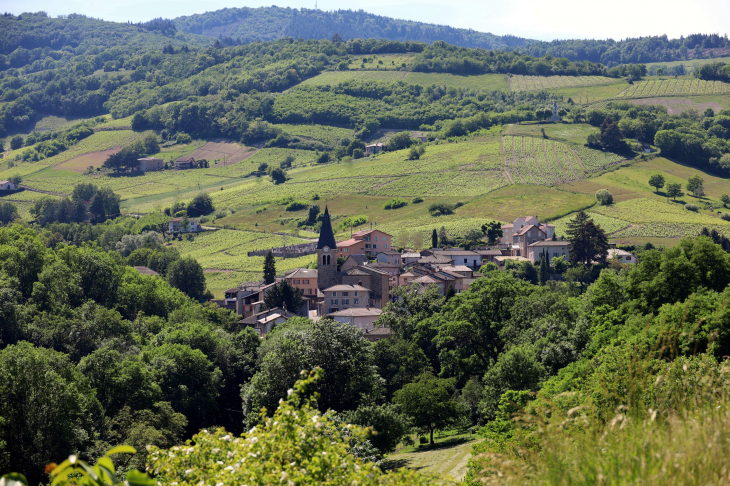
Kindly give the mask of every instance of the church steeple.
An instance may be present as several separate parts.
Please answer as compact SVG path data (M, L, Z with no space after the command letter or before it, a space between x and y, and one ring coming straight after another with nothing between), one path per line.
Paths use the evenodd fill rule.
M330 217L327 206L326 205L322 221L317 248L318 250L327 247L333 250L336 250L337 246L331 224Z

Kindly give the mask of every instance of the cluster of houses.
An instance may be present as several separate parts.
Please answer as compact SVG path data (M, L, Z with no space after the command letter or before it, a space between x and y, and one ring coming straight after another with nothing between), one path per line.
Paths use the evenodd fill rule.
M538 262L543 255L549 258L563 257L570 262L568 241L554 239L555 229L553 225L540 223L536 217L519 217L512 223L503 227L504 235L494 247L467 250L459 248L449 249L435 249L402 253L393 248L391 235L376 229L354 232L348 240L337 242L332 229L329 212L326 206L316 247L317 269L297 268L277 277L274 283L247 282L226 291L224 299L216 302L220 305L235 311L243 317L239 324L252 327L263 337L276 325L296 315L306 316L314 320L326 317L361 328L367 339L376 340L389 336L389 329L375 328L374 324L391 298L396 287L417 285L424 290L434 285L440 294L465 292L480 275L478 271L486 262L493 262L501 269L508 260ZM303 303L300 309L263 309L265 296L270 289L282 281L302 291ZM617 258L622 263L636 263L636 257L622 250L610 249L610 258ZM338 257L345 260L339 266Z

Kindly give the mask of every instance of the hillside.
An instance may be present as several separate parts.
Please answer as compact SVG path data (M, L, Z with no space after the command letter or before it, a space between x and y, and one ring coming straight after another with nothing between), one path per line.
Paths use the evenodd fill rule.
M308 9L295 9L272 6L256 8L230 8L173 19L177 28L183 31L218 38L229 38L232 42L241 43L276 40L286 37L309 39L330 39L336 32L345 40L360 38L374 38L395 41L416 41L430 43L440 40L455 45L473 48L477 47L490 49L509 48L528 44L534 41L512 36L499 36L488 33L433 24L396 19L372 14L362 11L345 10L327 11Z

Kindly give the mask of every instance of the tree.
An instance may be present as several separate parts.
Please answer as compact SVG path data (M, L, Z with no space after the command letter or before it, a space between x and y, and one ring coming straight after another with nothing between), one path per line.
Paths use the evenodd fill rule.
M728 204L730 204L730 196L727 195L727 194L723 194L720 196L720 200L723 204L723 206L727 207Z
M450 239L447 231L444 225L439 229L438 234L438 241L440 245L444 247L450 244Z
M17 150L21 148L22 148L24 141L23 142L23 137L19 135L13 136L10 142L10 146L11 150Z
M381 380L374 366L371 344L364 339L360 329L347 323L340 323L327 318L314 322L304 318L294 318L276 327L267 336L260 349L259 371L242 389L244 419L248 427L255 425L261 420L260 410L263 406L271 413L282 398L286 399L289 390L295 383L304 369L323 368L323 379L315 386L318 393L317 407L323 411L330 409L339 412L356 409L361 403L381 397Z
M501 223L497 221L492 221L482 225L481 229L482 233L486 235L488 244L491 245L495 244L496 240L503 236L503 231L501 227Z
M673 198L674 202L677 199L675 198L683 196L684 194L681 189L681 184L679 183L671 183L667 184L667 194L668 196Z
M430 246L433 248L438 248L438 234L436 229L435 228L432 230L431 241L432 245Z
M276 266L275 259L271 250L269 250L266 255L264 262L263 273L263 278L266 285L274 283L276 275Z
M203 297L206 289L205 275L201 266L193 257L184 257L170 264L168 268L167 281L174 287L182 291L190 297L197 300Z
M15 186L19 186L22 182L22 176L18 174L14 174L16 175L13 175L8 178L9 182L13 183Z
M188 215L192 217L199 216L211 213L215 210L212 199L210 195L206 193L198 193L193 199L187 206L186 210Z
M582 209L574 219L568 223L567 238L570 243L571 260L575 262L581 262L588 265L596 261L604 263L607 257L608 245L608 239L604 231L590 219Z
M687 191L692 193L696 197L701 197L705 195L704 191L704 187L703 185L704 181L697 173L695 175L689 178L686 184Z
M271 171L270 175L271 179L274 184L281 184L286 182L287 178L286 172L281 169L282 168L276 168Z
M50 349L38 348L27 342L22 342L0 351L0 416L4 419L1 438L12 446L7 449L10 468L26 475L31 484L45 483L48 477L43 473L45 465L55 459L85 450L92 445L95 427L103 419L101 407L89 382L65 354Z
M409 160L418 160L425 153L425 149L422 145L418 144L411 147L407 158Z
M303 291L290 285L287 280L283 281L269 289L264 299L264 305L265 309L282 308L289 312L298 313L303 303Z
M7 224L11 222L19 217L17 209L15 205L9 202L0 201L0 223Z
M378 405L372 404L364 404L353 411L344 412L343 417L347 423L358 425L365 427L372 427L375 433L370 439L373 445L383 454L390 453L394 451L403 438L409 434L411 427L410 422L407 417L400 414L395 406L391 404Z
M106 211L104 205L104 197L97 193L92 197L91 202L89 206L89 212L94 216L96 221L100 222L104 220L106 216Z
M551 266L556 273L563 273L567 270L568 266L564 256L557 256L552 258L552 262Z
M601 133L600 138L602 146L608 150L613 150L620 149L622 145L622 135L617 122L613 121L612 117L607 117L600 126Z
M545 285L549 281L550 277L550 267L547 256L544 251L540 259L540 265L539 280L541 285Z
M664 187L665 183L665 179L663 175L661 174L655 174L650 177L649 181L649 185L655 188L656 192L657 192L662 188Z
M613 202L613 197L611 193L607 190L605 189L601 189L596 192L596 198L598 202L602 205L611 205Z
M408 148L412 145L414 141L411 137L410 132L404 132L399 132L394 135L387 141L386 146L387 151L394 151L403 149Z
M436 378L432 373L428 372L422 374L414 381L395 393L394 401L405 415L411 417L415 425L428 431L431 445L434 445L433 434L434 430L442 429L455 422L465 414L461 404L452 398L455 390L455 379Z

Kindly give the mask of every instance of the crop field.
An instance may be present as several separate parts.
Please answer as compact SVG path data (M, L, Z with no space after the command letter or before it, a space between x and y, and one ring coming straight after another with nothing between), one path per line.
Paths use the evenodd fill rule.
M574 87L590 86L615 83L615 79L602 76L532 76L514 75L509 78L509 86L512 91L531 91L555 89Z
M315 86L336 85L343 82L355 80L362 81L396 82L403 79L407 73L402 71L325 71L318 75L308 79L298 85Z
M379 224L377 228L394 236L395 246L421 249L430 246L432 230L444 227L450 237L462 237L470 230L479 228L492 218L472 218L455 215L435 217L428 216L391 223Z
M280 124L276 127L280 128L290 135L308 139L318 140L328 145L333 146L343 139L348 139L352 140L354 137L355 130L325 125L319 125L315 124L309 125L300 125Z
M584 178L585 174L577 157L566 145L558 142L530 137L504 136L503 141L505 155L505 167L514 183L546 185L554 185Z
M594 172L606 169L623 161L626 160L623 156L610 152L604 152L599 150L595 150L584 146L572 146L571 148L580 159L587 172Z
M612 235L631 226L630 222L606 216L603 215L592 210L588 210L587 213L595 223L601 226L601 227L608 235ZM558 237L567 235L567 225L569 221L573 219L576 215L572 214L550 222L550 223L555 225L556 229L555 230Z
M637 82L617 95L617 98L648 98L664 96L691 95L720 94L730 94L730 84L719 81L707 81L694 78L674 78L650 80Z
M730 229L729 225L688 224L675 223L670 222L652 223L632 226L613 235L616 238L631 238L635 237L650 238L677 238L698 236L703 228L707 227L710 230L715 229L719 232L727 233Z
M205 270L208 287L215 293L219 295L226 289L237 285L244 281L254 281L260 279L262 275L264 257L248 257L246 252L273 248L282 245L282 237L274 234L248 231L219 230L196 235L192 242L185 240L174 245L183 256L189 256L195 258ZM290 269L305 266L316 261L314 256L285 259L276 258L277 273ZM306 242L306 240L288 237L287 244L292 245Z
M36 162L28 162L18 161L15 167L0 172L0 180L15 174L26 176L40 171L48 167L59 165L82 155L111 149L117 147L121 147L132 143L143 138L147 132L134 132L130 130L123 130L119 131L113 131L97 132L82 140L77 144L65 151L52 157ZM10 157L14 157L15 153L19 153L23 150L11 152ZM42 187L36 187L39 189L45 189ZM30 186L34 186L28 181Z
M88 167L98 168L102 166L109 156L118 152L119 152L120 148L114 148L108 150L89 153L82 155L56 166L56 168L70 170L82 173L86 171Z
M684 209L683 204L671 202L663 202L658 199L639 198L620 202L610 206L596 206L593 211L610 217L640 224L647 223L659 223L692 224L714 226L720 226L730 229L730 223L704 212L695 212Z
M408 72L402 80L407 83L428 86L434 85L475 90L496 91L509 91L509 85L504 74L461 75L457 75L446 73L434 73Z
M237 163L249 157L255 153L253 148L244 146L235 142L223 141L217 141L215 142L208 142L204 145L196 149L190 154L195 160L206 160L210 163L214 163L214 161L225 161L225 165Z
M535 123L533 124L514 124L506 126L503 133L506 135L517 135L542 138L542 129L545 132L546 138L579 145L585 145L588 136L592 133L600 133L599 129L588 124L582 123L583 124L541 123Z
M349 70L358 70L362 69L371 70L377 69L384 70L395 70L403 67L403 63L407 67L410 63L415 55L414 53L396 53L394 54L377 54L357 55L351 56L352 61L349 65Z

